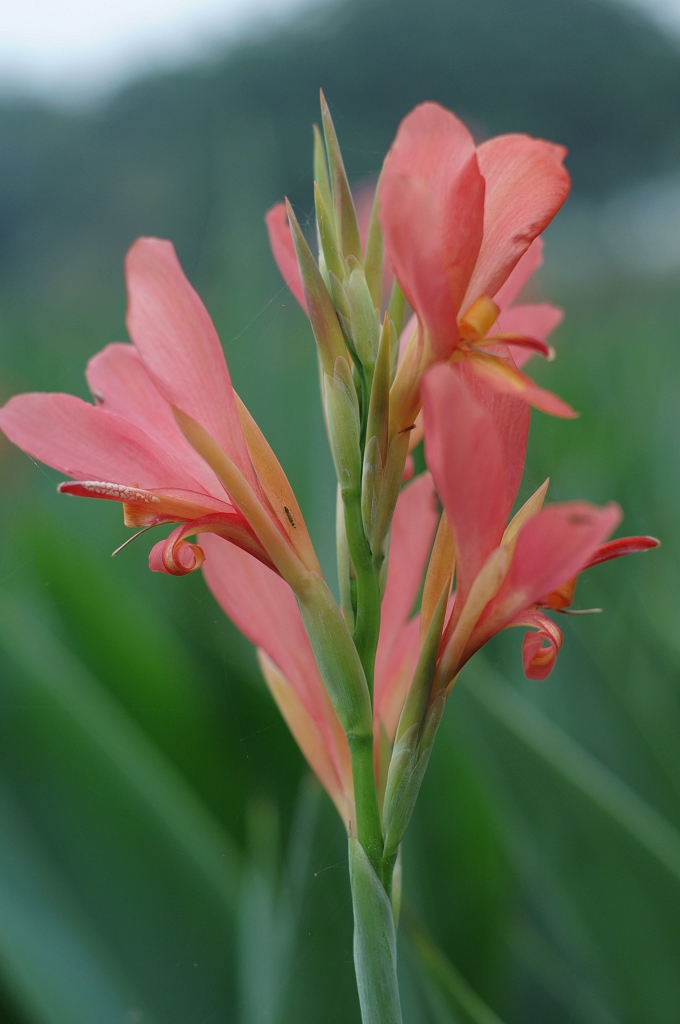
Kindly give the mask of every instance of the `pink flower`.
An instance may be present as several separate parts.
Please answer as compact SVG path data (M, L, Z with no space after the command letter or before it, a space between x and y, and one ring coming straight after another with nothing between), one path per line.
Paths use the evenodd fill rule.
M206 536L204 574L209 587L226 614L256 646L263 673L282 714L305 757L332 798L345 824L354 823L354 800L348 744L323 686L295 599L286 583L236 547ZM382 731L392 743L418 656L419 620L410 614L418 594L437 519L433 479L426 472L401 491L393 521L389 569L383 605L375 677L374 722L377 762Z
M575 415L569 406L521 374L512 362L502 358L504 343L550 356L545 337L556 322L556 314L545 308L507 309L540 261L540 250L531 246L562 205L571 185L563 163L565 148L523 135L498 136L476 147L468 130L453 114L434 103L424 103L405 117L386 159L380 185L379 204L387 254L400 284L419 322L393 389L401 407L396 414L401 427L412 423L418 408L418 384L425 370L435 362L464 358L500 392L515 394L542 410L561 416Z
M0 412L0 427L13 442L33 456L76 480L60 485L61 492L122 502L126 525L139 526L180 523L167 539L156 544L150 555L150 568L179 576L201 567L204 550L186 541L187 536L209 532L231 541L277 573L290 577L303 568L320 571L298 504L278 462L256 425L234 392L218 336L202 302L182 272L171 243L155 239L139 239L125 258L129 302L127 324L134 345L111 344L91 360L86 371L95 406L68 394L26 394L13 397Z
M542 609L564 610L571 602L577 574L600 561L657 546L658 541L648 537L631 537L603 543L622 519L616 503L600 508L581 501L543 507L547 481L507 525L522 475L529 421L529 408L523 400L493 391L466 362L432 368L422 382L424 411L426 457L452 533L456 563L456 593L442 640L438 669L439 685L451 685L461 668L478 649L499 631L512 626L529 626L537 632L525 635L523 650L524 669L529 678L542 679L550 673L562 641L561 631Z

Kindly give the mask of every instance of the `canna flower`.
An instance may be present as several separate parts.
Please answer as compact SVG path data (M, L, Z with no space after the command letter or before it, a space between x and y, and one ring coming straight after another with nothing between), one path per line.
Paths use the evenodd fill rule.
M0 411L0 428L18 447L75 480L59 485L62 493L122 502L125 525L144 528L171 523L179 525L150 551L150 569L181 576L202 566L205 551L187 537L210 532L232 543L295 586L302 572L321 573L304 520L283 470L242 402L234 392L220 342L205 307L183 273L171 243L146 237L135 242L127 256L125 267L129 303L126 323L134 345L112 343L90 361L86 375L95 405L68 394L22 394L11 399Z
M560 416L574 416L572 409L555 396L538 387L504 356L507 346L552 356L544 338L556 324L555 313L542 307L510 311L509 306L540 261L540 248L534 243L567 198L571 180L562 164L566 151L563 147L523 135L498 136L476 147L468 130L453 114L434 103L424 103L404 119L385 161L379 189L379 206L386 251L396 277L416 315L417 324L394 386L392 417L398 430L412 424L419 409L419 381L433 363L464 359L499 392L515 394L541 410Z
M284 581L237 546L223 543L216 537L208 536L203 540L207 557L203 569L208 586L225 613L256 647L261 668L272 695L301 751L334 802L345 825L354 828L354 795L348 742L323 685L297 603ZM424 473L401 491L392 525L391 554L382 611L376 666L374 701L374 724L376 763L383 735L391 744L418 657L419 619L410 615L417 597L438 517L433 481L429 473Z
M621 521L621 510L614 502L600 508L582 501L543 506L548 482L541 486L507 525L522 476L529 422L529 407L524 400L492 390L467 362L432 368L422 382L427 463L433 475L451 535L446 571L452 573L455 557L456 589L441 641L435 688L450 687L467 660L497 632L517 625L530 628L523 641L523 665L528 678L543 679L550 673L562 643L562 632L545 611L568 611L578 574L599 562L657 546L658 541L649 537L628 537L604 543Z

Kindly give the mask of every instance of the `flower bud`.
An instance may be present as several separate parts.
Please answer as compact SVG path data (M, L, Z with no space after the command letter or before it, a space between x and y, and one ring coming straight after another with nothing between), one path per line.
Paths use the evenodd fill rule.
M333 375L326 373L324 377L325 400L331 449L342 494L354 493L359 495L361 486L360 423L358 402L350 368L346 359L338 357L335 362Z
M361 245L356 213L332 119L323 93L320 95L323 128L330 171L331 187L339 241L342 253L346 258L351 255L361 262L362 255Z
M346 290L349 307L351 331L355 350L364 368L372 371L377 357L379 338L379 326L375 308L363 269L357 261L350 257L348 264L352 268Z
M307 310L325 373L332 373L335 359L346 354L346 348L341 328L331 299L320 271L306 241L290 204L286 202L287 210L304 290Z

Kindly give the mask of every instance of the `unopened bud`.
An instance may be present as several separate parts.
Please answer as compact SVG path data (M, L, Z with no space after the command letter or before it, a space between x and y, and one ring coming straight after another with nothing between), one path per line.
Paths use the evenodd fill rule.
M374 436L368 440L365 448L362 478L361 509L365 535L373 552L373 537L383 476L383 469L378 438Z
M363 366L369 370L373 369L377 355L379 339L379 325L375 307L371 296L363 269L357 261L350 257L349 264L352 268L346 290L349 305L351 330L355 350Z
M325 98L321 92L321 107L323 128L330 171L331 188L339 241L343 255L347 258L351 255L360 261L362 257L361 244L355 209L339 146L332 120Z
M359 495L361 486L360 423L358 402L350 368L346 359L340 357L335 360L334 372L332 376L326 372L324 379L325 400L331 448L338 478L343 494L354 492Z
M336 357L345 357L346 348L341 328L331 299L320 271L306 241L290 204L286 202L287 210L304 290L307 310L325 373L332 373Z

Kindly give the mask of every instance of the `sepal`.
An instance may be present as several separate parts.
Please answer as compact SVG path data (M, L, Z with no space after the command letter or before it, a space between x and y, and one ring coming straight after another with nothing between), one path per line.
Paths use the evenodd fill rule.
M361 485L360 424L358 402L349 364L344 358L338 357L335 362L333 375L325 374L324 381L324 390L330 443L338 480L343 494L353 492L360 495Z

